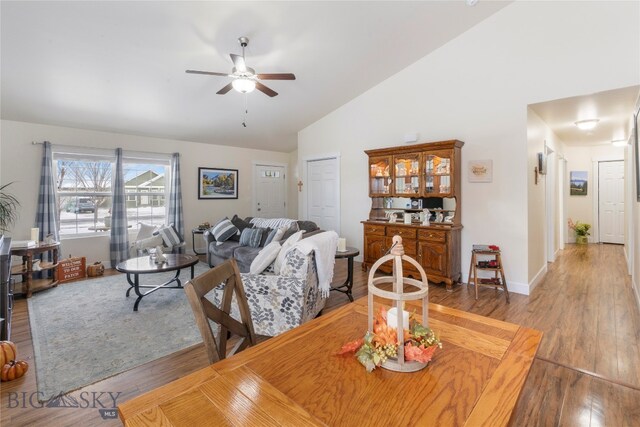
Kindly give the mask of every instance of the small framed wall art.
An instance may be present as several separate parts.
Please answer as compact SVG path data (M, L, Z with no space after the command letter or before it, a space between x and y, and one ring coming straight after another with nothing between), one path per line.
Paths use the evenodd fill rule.
M570 196L586 196L588 193L588 171L570 171Z
M198 170L198 199L238 199L238 170L234 169L225 169L200 167Z
M492 175L493 171L492 160L473 160L468 162L468 182L492 182Z

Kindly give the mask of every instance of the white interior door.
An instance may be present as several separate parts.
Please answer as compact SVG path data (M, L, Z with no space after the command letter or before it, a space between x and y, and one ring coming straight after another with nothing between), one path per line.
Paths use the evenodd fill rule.
M321 229L328 230L333 230L339 233L340 220L339 215L339 166L337 158L329 158L331 159L311 160L307 162L307 179L308 183L307 192L307 213L308 219L316 223Z
M600 242L622 244L624 243L624 161L607 161L605 162L599 162L599 176L598 180L599 188L599 238Z
M285 198L286 190L285 171L283 166L255 165L254 170L254 186L255 190L254 205L254 216L264 218L286 218L286 203Z

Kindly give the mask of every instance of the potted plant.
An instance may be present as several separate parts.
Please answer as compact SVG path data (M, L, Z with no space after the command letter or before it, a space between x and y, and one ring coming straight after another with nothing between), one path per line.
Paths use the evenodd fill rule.
M589 231L592 225L586 223L582 223L579 221L574 222L569 218L568 224L570 229L574 230L576 237L576 244L583 245L588 243L588 236L590 235Z
M0 186L0 234L6 232L16 220L18 213L17 211L20 204L16 197L6 192L6 188L13 183L10 183Z

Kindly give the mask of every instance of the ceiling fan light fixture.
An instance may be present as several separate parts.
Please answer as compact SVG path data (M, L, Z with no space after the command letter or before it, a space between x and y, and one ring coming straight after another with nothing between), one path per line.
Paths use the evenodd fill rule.
M232 81L232 85L234 89L238 92L243 93L249 93L253 91L256 87L256 83L254 80L245 78L238 78Z
M594 129L597 125L599 121L599 119L586 119L588 120L584 120L576 121L575 124L579 129L584 130L590 130Z

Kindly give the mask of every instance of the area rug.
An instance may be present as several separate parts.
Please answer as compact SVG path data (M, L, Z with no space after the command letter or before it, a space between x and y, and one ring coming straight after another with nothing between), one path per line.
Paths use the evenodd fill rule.
M61 393L66 393L191 346L202 341L184 291L179 289L161 289L143 298L136 313L132 310L136 297L134 291L128 299L125 294L129 287L124 274L119 274L61 285L35 294L28 301L29 316L35 357L37 387L40 397L45 399ZM159 285L174 276L175 272L140 275L140 284ZM183 286L190 279L190 269L186 268L180 275ZM202 262L195 266L196 275L208 270L208 266Z

